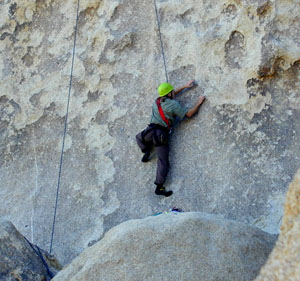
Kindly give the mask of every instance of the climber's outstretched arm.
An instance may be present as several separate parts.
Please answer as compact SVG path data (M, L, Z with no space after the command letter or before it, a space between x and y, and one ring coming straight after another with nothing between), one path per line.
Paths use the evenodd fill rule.
M198 111L202 103L205 101L206 97L204 96L200 96L198 99L197 103L186 113L186 117L190 118L195 115Z
M175 94L175 95L181 92L182 90L193 87L194 85L195 80L190 80L188 83L183 86L179 88L174 90Z

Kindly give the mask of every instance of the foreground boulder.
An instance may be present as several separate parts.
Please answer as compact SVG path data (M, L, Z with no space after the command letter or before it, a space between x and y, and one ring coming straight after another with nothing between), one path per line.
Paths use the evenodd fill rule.
M290 184L286 199L284 215L280 235L275 247L266 264L262 269L260 274L255 281L288 281L300 281L300 242L299 238L300 228L300 168L294 178L293 182Z
M166 280L210 281L217 280L240 281L253 280L266 260L276 240L276 236L264 232L256 228L240 223L203 213L195 212L191 213L169 213L138 220L130 220L110 230L101 241L86 250L52 280L59 281L75 280L79 281L120 280L124 281L145 280L161 281Z
M3 281L40 281L50 280L60 267L57 261L45 252L33 245L18 232L11 222L1 219L0 220L0 280Z

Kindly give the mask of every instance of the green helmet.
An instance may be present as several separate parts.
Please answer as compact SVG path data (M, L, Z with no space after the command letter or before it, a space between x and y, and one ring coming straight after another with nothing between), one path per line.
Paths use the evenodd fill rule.
M160 97L166 96L168 94L174 89L172 85L168 83L162 83L158 88L158 93Z

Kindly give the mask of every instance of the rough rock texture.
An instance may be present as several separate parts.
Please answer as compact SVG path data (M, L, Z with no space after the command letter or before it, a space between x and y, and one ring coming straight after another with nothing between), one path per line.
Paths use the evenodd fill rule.
M55 274L60 269L61 269L57 261L52 257L41 251L41 255L43 255L44 261L47 262L50 272L49 274L42 260L35 251L35 246L28 243L25 239L16 229L11 222L1 219L0 220L0 280L5 281L43 281L50 280L52 276L51 274Z
M125 281L152 280L211 281L215 280L230 281L240 281L253 280L264 263L273 247L275 240L275 236L246 225L207 214L194 212L182 214L165 214L154 217L148 217L144 219L125 222L109 231L102 240L85 251L53 279L57 281L80 281L121 280Z
M53 253L66 264L85 248L101 238L106 230L128 219L139 218L176 206L188 211L201 211L252 224L271 233L278 233L284 195L299 162L300 65L299 2L294 0L157 0L169 80L176 86L180 86L191 78L195 78L200 86L178 97L184 105L191 106L196 100L197 96L204 93L209 98L197 116L178 125L171 139L171 169L166 187L174 190L174 195L166 200L155 196L153 184L156 166L155 159L146 165L140 163L141 154L135 143L135 136L149 121L152 102L157 95L156 88L165 78L153 0L80 0L80 6L73 78L53 243ZM76 1L42 0L5 0L0 2L0 160L1 185L0 192L0 214L13 222L20 231L43 249L49 249L50 245L68 93L76 15Z
M290 184L285 204L285 209L279 237L275 247L270 256L267 263L262 269L260 275L254 281L300 281L300 244L299 240L300 226L300 170L298 170L292 183Z

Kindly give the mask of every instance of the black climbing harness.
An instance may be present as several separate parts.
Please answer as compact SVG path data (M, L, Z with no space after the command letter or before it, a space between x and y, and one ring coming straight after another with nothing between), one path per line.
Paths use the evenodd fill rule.
M150 123L146 129L142 131L141 136L143 142L146 143L145 137L151 132L153 132L152 141L154 145L155 146L157 147L162 145L166 145L168 143L169 129L158 124L152 123Z

